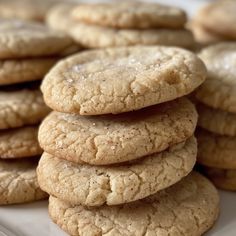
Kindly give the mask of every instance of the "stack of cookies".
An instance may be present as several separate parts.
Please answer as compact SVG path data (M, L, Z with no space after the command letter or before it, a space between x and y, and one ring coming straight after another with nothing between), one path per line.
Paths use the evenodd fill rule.
M235 27L236 19L236 0L219 0L208 4L201 9L200 10L195 17L192 24L192 29L197 42L204 44L208 44L215 43L221 41L229 41L236 40L236 25Z
M66 32L80 45L86 48L100 48L124 46L139 45L167 45L191 48L194 44L194 42L192 34L184 28L186 21L186 15L184 11L174 7L160 5L155 3L129 2L109 3L85 4L75 5L77 4L61 5L57 6L50 11L47 18L48 25L54 29Z
M200 127L197 133L197 137L199 143L198 162L205 166L204 170L208 177L220 188L231 190L236 190L236 83L235 85L236 77L235 69L236 55L236 43L221 43L203 49L200 55L201 59L205 62L208 70L208 77L206 81L196 92L196 97L200 103L198 104L199 120L199 125Z
M39 187L36 176L37 156L41 155L42 150L39 146L37 139L38 127L39 122L49 113L49 109L44 103L42 95L38 88L38 82L29 82L42 79L43 77L55 63L57 59L55 55L59 53L71 44L71 40L60 34L51 32L48 29L41 25L15 20L0 20L0 103L0 204L22 203L45 198L46 194Z
M46 76L41 87L46 103L54 110L42 123L39 130L39 141L41 146L45 151L40 160L37 170L39 184L42 189L51 195L49 202L49 213L54 222L71 235L200 235L211 227L217 217L219 201L217 191L211 183L197 173L191 172L196 160L197 150L197 144L193 135L197 121L197 114L194 106L188 99L182 97L190 93L204 81L206 73L205 65L193 53L177 48L140 46L136 47L117 48L102 50L92 50L77 54L58 63Z

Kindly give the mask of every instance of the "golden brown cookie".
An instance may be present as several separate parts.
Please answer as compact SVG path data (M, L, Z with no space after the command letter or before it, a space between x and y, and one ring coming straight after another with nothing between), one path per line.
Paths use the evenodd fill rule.
M205 167L204 170L204 172L207 176L218 188L231 191L236 191L236 170L219 169L215 168L209 168Z
M42 189L52 195L69 202L76 204L80 204L90 206L99 206L104 204L113 205L122 204L144 198L176 183L190 172L195 164L197 152L197 146L196 139L192 137L184 143L176 145L163 152L151 155L132 163L126 163L121 165L105 166L94 166L77 164L64 160L58 158L49 154L45 153L41 157L37 171L39 184Z
M23 90L7 92L0 91L0 129L5 129L12 128L21 127L25 125L37 124L49 113L50 109L45 105L41 92L38 90L29 90L25 89Z
M31 59L7 60L0 60L0 85L6 85L24 82L31 81L39 80L42 79L45 75L57 61L59 59L55 58L29 58Z
M196 98L201 102L211 107L218 109L224 110L229 112L236 113L236 75L235 71L236 59L236 43L231 43L221 43L211 46L207 47L201 51L199 55L206 65L208 72L208 76L205 82L199 88L196 92Z
M99 50L92 50L80 53L59 62L46 76L41 86L46 104L53 109L59 111L69 113L77 113L83 115L93 115L113 113L121 113L140 109L152 105L172 100L190 93L205 80L206 70L204 65L201 60L192 53L183 49L171 47L151 47L139 46L135 47L115 48Z
M79 163L86 163L96 165L104 165L124 162L136 159L153 153L162 151L170 146L183 141L193 135L197 121L197 114L194 106L188 99L181 98L177 100L133 112L116 115L93 116L87 117L56 112L51 113L43 122L40 127L39 134L39 141L42 148L47 152L60 158Z
M80 205L76 206L72 204L68 203L51 196L49 200L49 213L54 222L69 234L74 236L85 235L84 232L89 232L90 236L102 235L131 236L151 235L196 236L203 235L208 229L212 227L218 216L219 210L219 196L214 186L204 177L197 173L193 173L180 182L171 187L145 199L132 203L116 206L104 206L97 208L88 208Z
M199 113L198 125L203 128L217 134L229 136L236 136L236 114L232 113L231 113L217 109L215 109L200 103L197 104L198 115Z
M30 202L46 198L47 194L40 189L37 179L36 172L37 160L31 160L27 159L15 160L0 160L0 205L23 203Z
M34 57L54 55L58 54L67 48L72 44L72 40L67 36L61 33L52 31L42 24L13 19L14 20L6 20L0 19L0 59L7 59L27 57Z
M236 169L236 137L232 137L220 135L215 134L202 129L200 129L196 132L196 136L198 141L198 162L203 165L205 165L211 167L219 168L232 169Z
M81 4L74 9L72 13L73 17L78 20L86 23L111 27L118 28L137 28L141 29L152 28L164 28L162 27L171 28L182 28L186 22L186 15L183 10L175 7L167 6L154 3L147 3L126 1L122 2L112 3L82 4Z

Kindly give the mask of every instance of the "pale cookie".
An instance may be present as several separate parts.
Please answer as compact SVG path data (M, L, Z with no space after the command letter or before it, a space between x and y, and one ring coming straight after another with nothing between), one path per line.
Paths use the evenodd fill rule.
M182 28L186 22L186 15L184 11L178 8L174 7L167 6L154 3L149 3L133 2L129 1L129 2L106 3L88 4L82 4L78 6L73 10L72 14L74 18L78 20L86 23L111 27L120 28L138 28L140 29L165 27L168 28Z
M205 80L206 70L204 65L201 60L192 53L183 49L168 47L148 47L140 46L138 47L115 48L100 50L93 50L80 53L59 62L46 76L41 86L46 104L55 110L70 113L77 113L83 115L94 115L112 113L120 113L140 109L152 105L165 102L185 95L191 92Z
M162 151L175 144L183 141L193 135L197 121L197 114L193 104L187 99L181 98L181 99L133 112L119 115L110 115L95 117L87 117L55 112L51 113L43 122L40 127L39 134L39 141L42 148L47 152L60 158L79 163L87 163L97 165L105 165L115 163L119 163L136 159L153 153Z
M95 48L118 47L122 46L145 45L156 45L175 46L189 48L193 47L194 43L194 39L192 33L185 29L149 29L145 30L127 29L115 29L92 25L81 23L73 24L72 22L72 27L68 29L68 32L75 41L81 45L86 48Z
M49 199L49 213L54 222L60 226L64 230L71 235L76 236L82 235L87 236L107 235L108 236L130 236L155 235L162 236L166 235L173 236L198 236L202 234L212 227L218 216L219 212L219 197L216 189L209 181L198 173L194 172L180 182L171 187L145 199L131 203L118 206L104 206L97 208L88 208L80 205L74 206L51 196Z
M200 10L196 18L197 21L206 28L220 35L234 39L236 39L236 24L235 26L236 18L236 4L235 0L219 0L209 4Z
M37 140L38 128L33 126L34 127L24 127L16 129L12 129L8 130L0 131L0 158L6 159L15 158L20 158L36 156L41 154L42 150L39 145Z
M208 78L196 92L196 98L203 103L209 106L217 109L221 109L229 112L236 113L236 68L235 70L236 62L236 43L220 43L203 49L199 55L206 65L208 70Z
M38 184L36 172L37 162L34 160L25 159L17 160L0 160L0 205L10 204L23 203L30 202L46 198L47 194L41 190Z
M198 142L198 162L203 165L205 165L211 167L219 168L232 169L236 169L236 137L232 137L214 134L204 130L200 129L199 129L196 134Z
M99 166L81 165L57 158L49 154L45 153L41 157L37 171L39 184L42 189L52 195L69 202L76 204L80 204L90 206L99 206L104 204L113 205L122 204L144 198L176 183L190 172L195 164L197 152L197 146L196 139L192 137L185 142L174 146L167 150L161 153L157 153L146 157L136 162L126 163L122 165L105 166Z
M218 188L226 190L235 191L236 191L236 170L219 169L213 168L204 168L204 172L207 176Z
M30 57L46 56L58 54L64 50L72 44L72 42L70 38L61 33L57 33L52 31L42 24L23 21L21 20L0 20L0 58L3 59L15 58Z
M5 129L19 127L26 125L37 124L48 114L50 110L44 103L42 95L39 90L28 90L24 89L26 90L22 90L10 92L6 92L0 91L0 129Z
M9 60L0 60L0 85L6 85L24 82L31 81L39 80L43 78L45 75L57 61L59 59L55 58L31 58L31 59Z
M199 114L198 125L203 128L212 132L215 133L228 136L236 136L236 114L223 111L218 109L214 109L212 108L199 103L198 105L197 103L197 109Z

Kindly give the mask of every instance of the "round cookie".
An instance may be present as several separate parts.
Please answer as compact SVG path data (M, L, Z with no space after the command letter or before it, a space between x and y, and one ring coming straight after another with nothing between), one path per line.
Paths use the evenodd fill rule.
M232 169L236 169L236 137L232 137L214 134L210 132L206 131L202 129L199 129L196 134L198 142L198 158L197 160L200 164L205 165L211 167L219 168Z
M4 129L20 127L26 125L37 124L48 114L50 110L44 103L42 95L39 90L29 90L25 89L23 90L7 92L0 91L0 129Z
M221 189L233 191L236 191L236 170L219 169L215 168L209 168L205 167L204 170L204 172L207 176L216 186L217 187Z
M116 206L104 206L97 208L88 208L80 205L76 206L62 201L52 196L49 199L49 213L54 222L60 226L64 230L71 235L76 236L83 235L83 232L89 232L89 236L102 235L130 236L153 235L168 235L181 236L186 235L197 236L201 235L212 227L218 216L219 212L219 197L216 189L209 181L198 173L194 172L175 185L152 196L132 203Z
M119 2L110 4L108 3L86 4L82 4L78 6L73 10L72 14L75 19L86 23L105 26L117 28L137 28L141 29L152 28L182 28L186 22L186 15L184 11L178 8L152 3L130 2Z
M60 158L63 158L78 163L86 163L94 165L104 165L124 162L136 159L153 153L162 151L171 146L177 143L184 141L188 138L193 135L197 121L197 114L194 106L190 101L185 98L180 99L166 103L133 112L116 115L93 116L87 117L56 112L51 113L42 123L39 130L39 141L42 148L47 152Z
M201 102L211 107L218 109L224 110L229 112L236 113L236 77L235 73L236 57L236 43L231 43L220 43L203 49L199 55L206 65L208 72L208 77L206 81L199 88L196 92L196 98Z
M38 23L28 22L20 20L4 20L0 19L0 59L7 59L27 57L31 57L48 56L58 54L62 51L69 47L72 43L71 39L63 34L54 32L49 29L45 26Z
M0 160L0 205L23 203L30 202L46 198L47 194L41 190L38 184L36 173L37 162L34 160L25 159L17 160Z
M0 158L4 159L19 158L30 157L39 155L43 152L39 145L37 140L38 128L36 127L22 127L22 128L0 131Z
M0 85L6 85L24 82L31 81L39 80L43 78L45 75L57 61L59 59L55 58L31 58L31 59L9 60L0 60Z
M211 132L216 133L221 135L232 136L236 136L236 114L223 111L218 109L214 109L210 107L203 104L198 103L197 106L197 110L199 115L198 124L201 127Z
M145 30L127 29L116 29L93 25L82 23L73 24L68 30L69 33L74 40L81 45L86 48L96 48L119 47L123 46L146 45L155 45L176 46L180 47L189 48L193 47L194 43L194 39L192 33L185 29L149 29Z
M111 205L117 205L133 201L144 198L158 191L174 184L188 174L192 169L196 161L197 147L196 139L192 137L184 143L178 144L163 152L154 154L144 158L136 162L126 163L122 165L105 166L99 166L81 165L57 158L49 154L45 153L41 157L37 171L39 184L42 189L50 194L68 202L90 206L99 206L104 204Z
M191 92L205 80L206 70L204 65L201 60L192 53L183 49L171 47L149 47L140 46L136 47L114 48L103 50L92 50L80 53L59 62L47 75L43 81L41 86L46 104L55 110L67 113L77 113L83 115L93 115L113 113L119 113L136 110L152 105L165 102L185 95Z
M197 16L196 15L196 20L207 29L208 29L220 35L234 39L236 39L236 24L235 26L236 18L236 2L233 0L219 0L209 4L200 10Z

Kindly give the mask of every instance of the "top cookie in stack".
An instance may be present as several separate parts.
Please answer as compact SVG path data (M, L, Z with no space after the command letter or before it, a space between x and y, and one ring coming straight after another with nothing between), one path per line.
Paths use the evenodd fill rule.
M152 3L130 2L124 2L120 3L103 3L93 4L58 6L56 8L52 9L48 16L47 21L52 28L68 32L76 42L86 48L100 48L120 46L143 45L164 45L177 46L189 48L193 46L194 42L192 34L184 28L186 21L186 16L184 11L177 8Z

